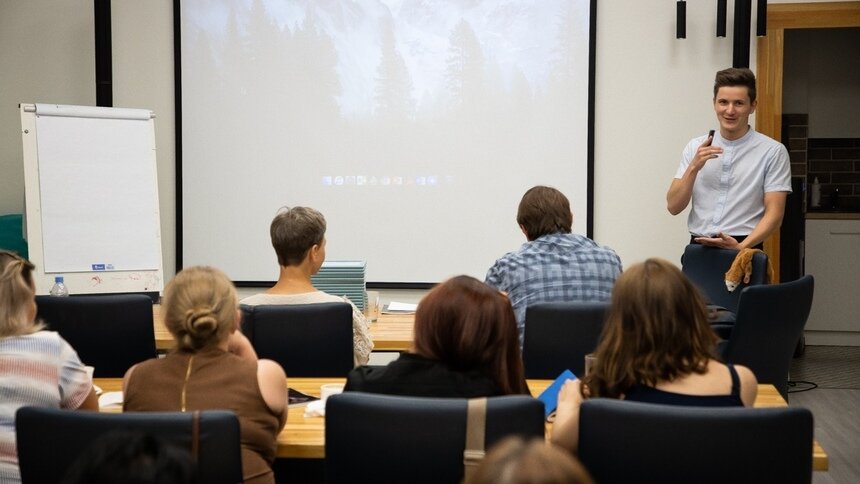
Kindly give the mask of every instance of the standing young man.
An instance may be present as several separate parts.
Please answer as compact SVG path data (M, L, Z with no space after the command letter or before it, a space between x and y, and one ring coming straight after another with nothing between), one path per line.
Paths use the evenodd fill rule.
M714 87L714 108L719 124L719 132L692 139L684 149L681 162L667 194L667 209L674 216L685 209L692 200L688 223L692 243L740 250L749 247L761 247L763 241L781 226L787 195L791 192L790 165L787 149L780 143L753 130L749 125L749 117L756 109L756 80L751 70L743 68L730 68L717 72Z

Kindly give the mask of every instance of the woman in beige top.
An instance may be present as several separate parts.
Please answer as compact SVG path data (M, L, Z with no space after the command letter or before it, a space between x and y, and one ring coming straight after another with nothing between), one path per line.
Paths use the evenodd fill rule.
M176 340L176 350L163 358L149 360L130 367L123 380L124 411L187 411L213 409L231 409L239 418L244 479L246 483L275 483L271 465L275 459L276 439L287 418L287 381L283 370L275 361L259 360L249 341L239 330L241 316L234 287L225 274L219 270L207 267L192 267L179 272L165 290L163 300L165 324Z
M353 331L354 361L357 366L367 364L373 345L367 322L363 315L347 298L330 295L313 287L311 277L318 272L325 259L325 241L326 222L322 214L314 209L306 207L283 208L274 218L270 227L271 241L277 255L280 268L278 281L274 286L265 292L242 299L241 304L249 305L301 304L335 302L350 302L353 312Z

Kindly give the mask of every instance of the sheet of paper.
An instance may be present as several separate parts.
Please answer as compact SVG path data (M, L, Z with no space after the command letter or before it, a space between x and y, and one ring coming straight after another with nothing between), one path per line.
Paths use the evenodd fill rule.
M392 301L387 305L383 308L383 313L414 313L417 308L417 304L409 303L405 303Z
M99 398L99 406L100 408L112 406L117 405L122 405L123 401L123 395L121 391L104 392Z

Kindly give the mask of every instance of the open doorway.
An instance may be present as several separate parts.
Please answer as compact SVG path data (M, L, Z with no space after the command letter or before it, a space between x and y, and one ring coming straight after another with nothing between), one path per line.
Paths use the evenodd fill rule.
M795 29L816 29L860 27L860 2L832 2L822 3L768 4L767 35L758 39L757 52L758 104L756 116L756 130L777 140L782 140L784 60L786 30ZM765 249L773 263L776 280L780 280L781 266L784 259L794 260L795 254L787 253L782 257L782 236L773 236L765 242ZM806 171L795 170L794 162L791 170L800 178L806 177ZM856 59L846 59L846 62L856 62ZM783 222L790 224L793 220Z

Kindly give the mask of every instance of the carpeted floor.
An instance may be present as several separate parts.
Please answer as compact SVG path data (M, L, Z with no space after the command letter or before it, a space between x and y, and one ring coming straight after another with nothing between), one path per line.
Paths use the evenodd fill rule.
M790 368L790 380L800 382L813 382L820 388L831 389L860 389L860 347L830 346L807 346L803 356L793 359ZM797 389L808 386L801 383L797 385Z

